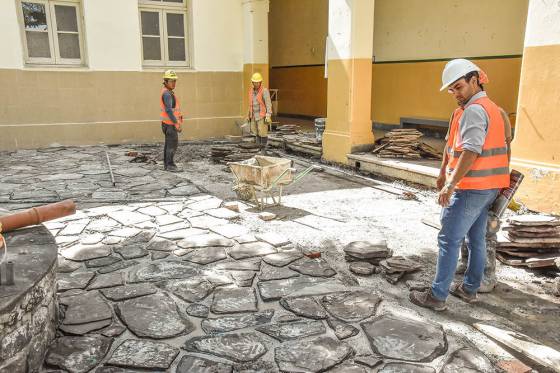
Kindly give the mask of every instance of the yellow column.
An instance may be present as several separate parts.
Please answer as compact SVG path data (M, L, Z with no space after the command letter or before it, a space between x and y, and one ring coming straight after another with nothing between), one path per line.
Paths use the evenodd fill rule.
M269 0L243 0L244 16L244 59L243 82L243 115L248 111L248 92L251 85L251 77L253 73L258 72L262 74L264 80L263 83L265 87L269 88L268 35L268 24Z
M512 148L512 167L525 174L525 179L516 197L532 209L545 212L560 213L560 41L560 7L557 1L530 0L525 37L525 43L522 64L515 136Z
M374 139L372 130L371 113L372 61L374 9L374 0L329 0L329 27L328 50L328 80L327 119L326 128L323 138L323 156L325 160L341 163L347 163L347 154L372 147Z

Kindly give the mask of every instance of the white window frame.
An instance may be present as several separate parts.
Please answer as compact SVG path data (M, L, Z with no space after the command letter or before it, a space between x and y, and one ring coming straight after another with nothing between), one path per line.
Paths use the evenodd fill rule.
M188 9L190 9L187 5L188 0L184 0L180 3L169 3L164 1L148 0L139 0L139 10L138 14L140 25L140 37L142 61L143 66L150 67L178 67L189 68L191 64L190 22ZM144 35L142 31L142 12L149 12L158 13L159 17L159 24L160 52L161 60L144 60L144 54L143 39ZM169 61L169 47L168 42L169 38L179 38L177 37L169 37L167 30L167 14L179 14L183 16L185 51L185 61Z
M81 0L18 0L17 4L22 32L22 40L24 48L25 62L29 64L56 65L71 66L83 66L85 60L84 51L85 53L83 29L83 19L81 5ZM25 2L41 4L45 7L47 24L47 29L51 58L37 57L30 57L27 42L26 31L23 15L22 3L27 3ZM71 6L75 8L76 12L80 58L74 59L62 58L60 54L57 25L56 21L55 8L56 5L67 6ZM75 34L75 32L70 32L64 31L63 33Z

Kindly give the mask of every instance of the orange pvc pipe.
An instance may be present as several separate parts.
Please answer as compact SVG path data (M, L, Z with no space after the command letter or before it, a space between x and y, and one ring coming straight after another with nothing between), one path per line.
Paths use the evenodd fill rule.
M59 202L32 208L24 211L0 217L0 232L6 232L25 227L39 224L43 222L55 219L74 214L76 211L76 204L71 200L67 200Z

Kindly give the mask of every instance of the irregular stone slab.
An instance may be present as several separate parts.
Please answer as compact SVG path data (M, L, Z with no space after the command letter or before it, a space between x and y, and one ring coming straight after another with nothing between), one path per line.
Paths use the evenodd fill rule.
M45 360L47 364L66 370L72 373L77 373L88 372L100 363L109 350L111 343L111 339L100 335L90 335L92 336L72 337L61 337L56 339L50 346Z
M416 271L422 268L422 264L412 259L399 256L395 256L390 258L389 258L380 262L380 267L387 273L396 273L405 272L407 273Z
M204 265L228 258L223 247L208 247L206 248L198 249L188 253L184 256L183 260L199 264Z
M422 322L392 315L383 315L371 321L362 323L361 326L367 336L374 353L380 354L388 358L416 362L429 362L442 355L447 351L447 340L442 327L426 321Z
M129 282L133 283L138 282L155 281L159 281L171 279L191 278L199 274L199 269L192 264L178 261L162 261L160 262L156 262L140 265L129 273Z
M174 215L163 215L161 216L157 216L156 219L156 224L160 226L170 225L173 224L178 223L182 223L183 221L184 220Z
M107 364L118 366L145 369L168 369L176 357L179 353L179 349L171 346L165 343L142 340L134 340L130 339L125 341L117 347L108 361Z
M269 233L265 233L256 235L256 238L267 243L276 247L282 246L286 245L290 243L289 239L276 233L272 232L267 232Z
M212 227L225 225L229 223L229 221L225 219L216 218L202 213L199 214L188 218L189 223L194 227L199 228L205 229L209 229Z
M230 274L235 284L239 287L251 287L254 279L256 275L256 272L248 271L231 271Z
M67 259L75 261L85 261L98 258L105 257L111 255L111 248L103 244L85 245L80 243L65 249L61 251L61 255L62 255Z
M57 283L58 287L58 291L64 291L74 289L85 289L95 274L96 273L90 272L74 272L67 274L68 273L60 274L58 277Z
M182 221L182 222L161 226L157 230L162 234L190 228L191 227L189 223L187 222Z
M166 258L170 255L170 253L161 251L151 251L151 260L160 260Z
M125 260L132 259L140 258L145 256L149 254L148 250L146 250L142 244L132 244L134 245L130 245L118 247L114 249L115 252L122 256Z
M80 238L80 242L85 245L93 245L101 242L104 237L105 237L103 234L99 233L95 233L93 234L88 234Z
M158 289L153 285L149 283L144 284L133 284L111 289L104 289L100 292L107 298L114 301L120 301L139 297L147 295L155 294Z
M258 287L261 297L265 301L277 300L303 288L315 285L326 281L322 278L318 278L303 276L293 278L280 280L274 280L258 283Z
M100 191L94 191L91 197L92 199L105 200L124 200L126 199L128 194L124 191L120 190L104 190Z
M208 233L208 231L206 230L195 228L189 228L187 229L182 229L174 231L159 233L158 232L158 236L164 238L172 240L180 240L188 238L188 237Z
M206 306L201 304L192 304L186 308L186 310L187 314L194 317L203 318L207 318L209 314L209 307Z
M103 239L102 243L108 245L114 245L119 243L123 241L123 238L119 237L118 237L109 236L104 239Z
M102 258L94 259L90 260L85 263L87 268L95 268L107 266L118 262L122 261L122 259L116 256L108 256Z
M171 189L168 190L168 193L173 196L189 196L194 195L200 193L200 190L194 185L185 185L187 186L183 186Z
M433 368L428 366L424 366L413 364L392 362L387 364L378 371L378 373L436 373L436 370Z
M317 320L311 321L306 320L304 321L299 321L287 323L273 324L255 328L259 331L282 342L290 340L298 339L316 335L325 334L326 329L322 322Z
M129 260L131 261L123 261L117 262L108 266L103 267L98 269L98 273L103 274L112 272L134 266L138 264L138 262L134 260Z
M94 220L93 220L88 224L87 229L87 230L101 233L107 233L111 231L120 226L120 224L116 221L110 218L106 217L101 217L101 218Z
M58 272L61 273L70 273L75 271L79 268L81 267L81 263L68 260L62 256L58 255Z
M177 306L171 298L163 294L158 293L128 300L118 305L118 312L121 319L136 336L157 339L171 338L180 335L184 335L188 334L194 330L194 326L188 319L183 317L179 314Z
M170 214L175 215L183 210L185 204L182 202L163 202L165 203L160 203L158 206L165 210Z
M265 324L270 322L274 314L274 310L264 310L266 311L232 316L227 316L216 318L206 319L202 321L201 326L204 332L208 334L214 334L223 333L254 326Z
M348 255L360 259L385 258L389 256L391 251L388 249L386 240L381 239L376 240L364 241L357 241L349 243L344 249L344 252Z
M303 297L288 297L280 299L280 305L286 309L286 310L290 311L299 316L314 319L326 319L328 315L322 305L313 297L309 296Z
M121 335L126 329L127 328L118 322L114 321L110 326L104 329L100 332L103 335L107 337L117 337Z
M63 324L59 326L59 329L63 331L64 333L74 335L83 335L93 331L99 330L104 328L108 326L112 323L112 319L103 320L84 324L72 325L65 325Z
M267 255L274 253L277 251L272 245L262 242L257 242L253 243L242 244L236 247L230 248L227 253L233 258L237 260Z
M466 372L471 372L490 373L495 371L492 364L488 358L481 352L472 348L464 347L454 352L449 359L443 368L443 373Z
M261 271L259 275L259 281L266 281L284 279L291 278L299 276L300 274L288 268L282 267L277 267L269 265L261 266Z
M230 270L245 271L243 270L250 271L259 271L261 266L261 259L248 259L250 260L236 261L224 262L216 264L215 268L218 270Z
M211 336L194 337L185 343L185 349L188 351L213 355L240 363L247 362L251 362L256 360L262 356L268 351L266 345L261 341L263 337L255 333L242 333L238 334L230 334Z
M325 259L321 258L315 259L303 258L289 265L289 268L302 274L311 276L316 277L330 277L335 276L336 272L333 268L329 266Z
M88 224L89 224L89 220L85 219L87 220L81 220L74 222L70 222L62 231L58 234L62 235L71 236L80 235Z
M177 241L177 246L186 249L191 248L214 247L230 247L234 245L234 241L213 233L207 234L192 236L178 242Z
M255 290L251 288L220 288L215 291L211 307L212 312L217 314L247 312L257 312L257 302Z
M239 236L240 237L235 237L235 241L239 243L240 244L255 242L259 241L258 240L254 235L248 234L247 235Z
M134 177L138 177L145 176L153 171L140 167L132 167L128 166L122 168L120 167L114 170L114 174L133 178Z
M375 271L375 267L372 263L366 262L352 262L349 266L350 271L355 274L363 276L367 276L371 275L376 272Z
M226 224L219 226L214 226L209 228L214 232L228 238L232 238L245 235L249 233L249 229L242 225L236 224Z
M147 245L147 244L154 236L156 232L156 230L143 228L143 230L139 233L127 239L127 240L123 243L127 245L132 244L142 244Z
M345 292L322 296L321 303L324 307L331 315L340 320L351 323L361 321L374 315L381 300L382 299L378 296L369 292L359 290L352 292Z
M220 207L223 201L217 198L213 197L209 198L207 198L207 199L192 203L188 205L189 209L200 211L215 209Z
M138 209L137 211L145 215L149 215L150 216L155 217L168 214L167 213L167 211L160 208L152 205L153 206L149 206Z
M124 284L122 273L111 273L107 274L101 274L96 277L89 286L88 289L89 290L113 287L123 285Z
M183 356L177 367L176 373L233 373L233 368L231 365L206 359L200 357L194 356Z
M151 250L162 251L167 252L171 252L176 249L177 249L177 246L175 242L165 239L159 237L155 237L147 246L146 249Z
M370 368L374 368L375 367L383 362L383 360L373 355L362 355L354 357L354 361L359 364L363 365Z
M147 221L152 219L151 216L146 215L138 212L132 211L114 211L107 214L107 215L114 220L125 226L131 225Z
M303 257L303 253L293 250L295 251L290 251L277 253L268 255L263 257L263 260L267 263L274 266L281 267L285 266Z
M336 336L339 340L343 340L358 335L360 330L351 325L334 319L327 319L328 324L333 330Z
M168 280L155 285L172 293L180 298L188 302L194 303L205 299L213 289L214 286L208 281L202 278L190 278L190 279Z
M65 325L71 325L91 323L103 320L111 319L113 315L112 310L108 303L101 298L97 292L90 296L88 295L84 295L70 303L65 313L65 317L63 323Z
M275 348L275 360L281 371L292 372L323 372L341 363L354 352L352 348L344 343L328 337L320 337L312 340L298 341L293 341L285 343L280 346Z
M141 232L141 230L137 228L130 227L126 227L121 229L113 230L111 233L112 236L124 238L131 238L135 236Z
M229 209L225 208L219 208L215 209L211 209L204 212L213 217L223 219L232 219L236 218L240 215L239 214Z
M329 373L367 373L370 372L363 367L363 366L352 364L343 364L338 366L333 369L329 370Z

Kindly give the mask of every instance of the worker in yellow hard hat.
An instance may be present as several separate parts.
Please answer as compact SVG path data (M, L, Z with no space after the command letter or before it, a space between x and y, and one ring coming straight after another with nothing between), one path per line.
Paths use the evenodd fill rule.
M256 142L261 148L263 153L265 154L268 140L268 127L271 122L272 112L272 104L269 90L262 85L263 79L261 74L257 72L251 76L252 86L249 90L249 110L247 119L251 124L251 132L256 138Z
M182 131L183 115L180 108L179 100L174 91L178 77L174 70L168 70L164 72L163 81L163 85L160 96L160 117L162 124L162 130L165 136L164 155L164 169L176 173L178 169L174 162L174 157L178 144L178 133Z

